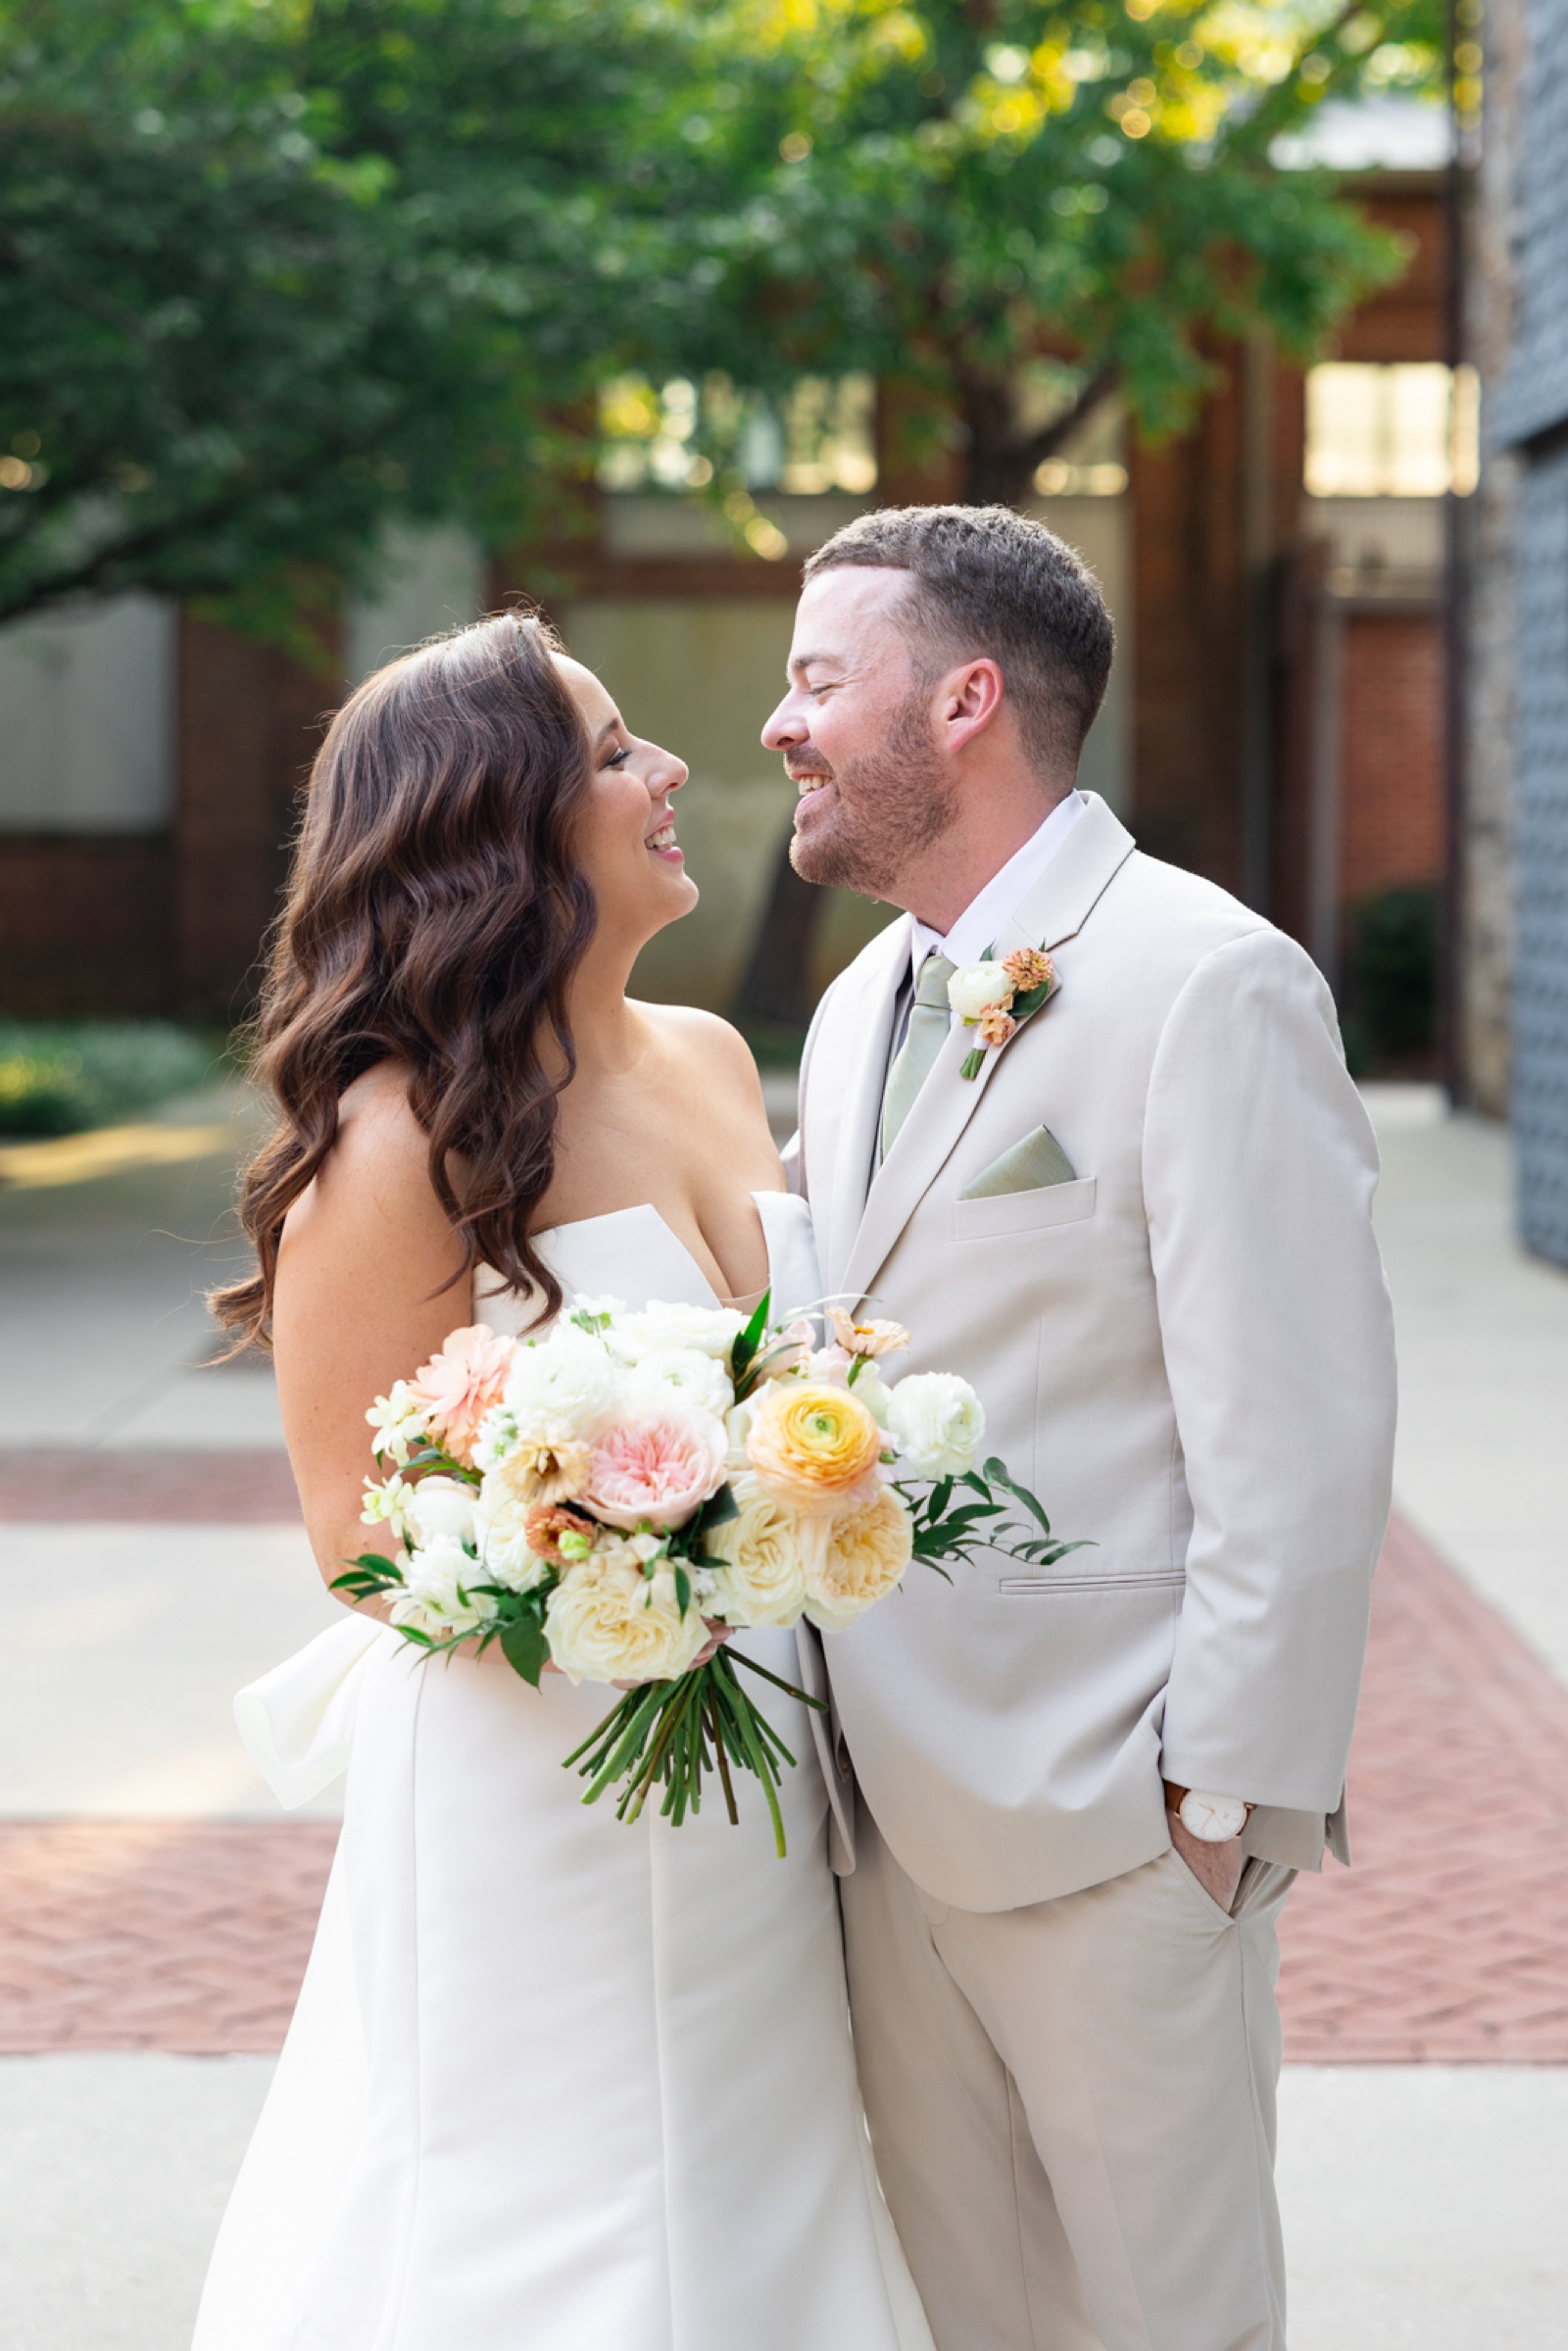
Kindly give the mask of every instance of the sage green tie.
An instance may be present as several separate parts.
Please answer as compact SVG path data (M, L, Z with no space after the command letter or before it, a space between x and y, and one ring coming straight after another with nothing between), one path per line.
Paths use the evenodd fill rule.
M886 1156L938 1057L950 1030L949 981L957 966L935 951L928 955L919 972L905 1040L892 1064L885 1087L881 1127L881 1151Z

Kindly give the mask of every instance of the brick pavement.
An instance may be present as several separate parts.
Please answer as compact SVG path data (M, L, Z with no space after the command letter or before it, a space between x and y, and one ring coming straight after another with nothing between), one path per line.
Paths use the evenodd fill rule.
M1302 2062L1568 2062L1568 1690L1407 1524L1396 1518L1378 1569L1364 1693L1348 1771L1353 1867L1300 1880L1284 1915L1281 1988L1288 2059Z
M1526 2061L1568 2064L1568 1693L1411 1529L1396 1521L1378 1573L1366 1684L1349 1775L1356 1868L1302 1880L1285 1913L1282 1992L1288 2059L1302 2063ZM276 2048L296 1993L337 1830L330 1823L192 1824L62 1821L0 1824L0 2051L155 2048L202 2053Z
M279 2047L300 1984L338 1832L337 1823L288 1822L250 1824L61 1820L0 1824L0 2055L55 2050L160 2050L192 2054L272 2051Z
M0 1523L31 1521L250 1524L298 1520L299 1502L287 1456L281 1449L263 1447L212 1449L83 1449L29 1448L0 1453Z

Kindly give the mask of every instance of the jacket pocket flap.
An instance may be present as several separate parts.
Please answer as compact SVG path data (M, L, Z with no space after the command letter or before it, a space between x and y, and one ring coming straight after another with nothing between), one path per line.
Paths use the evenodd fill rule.
M1097 1179L1091 1178L985 1198L956 1200L954 1204L955 1236L957 1240L1025 1233L1064 1225L1089 1218L1095 1209Z

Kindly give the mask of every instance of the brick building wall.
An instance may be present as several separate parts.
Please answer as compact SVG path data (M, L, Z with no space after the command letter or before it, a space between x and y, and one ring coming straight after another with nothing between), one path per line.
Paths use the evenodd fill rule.
M80 837L7 835L0 845L0 1011L17 1017L149 1016L172 1010L174 991L171 918L172 851L169 836Z
M182 613L179 638L176 738L178 813L172 878L174 1005L183 1015L226 1023L242 1013L254 989L260 947L278 907L299 798L326 717L341 696L328 647L322 673L274 646L260 644L215 624Z
M1314 728L1328 722L1340 738L1344 885L1348 900L1391 880L1435 880L1443 869L1442 632L1439 612L1346 619L1342 670L1330 711L1322 705L1317 610L1329 584L1323 563L1303 543L1304 371L1262 350L1229 346L1214 353L1218 379L1192 433L1154 450L1134 449L1136 694L1133 826L1143 847L1250 899L1304 941L1309 938L1308 829ZM1435 176L1383 174L1360 190L1368 215L1405 240L1409 258L1403 275L1348 318L1329 357L1389 363L1442 358L1445 223ZM1249 706L1264 710L1263 742L1248 741ZM1394 665L1380 677L1380 645Z
M0 841L0 1012L22 1017L175 1016L225 1025L244 1013L254 990L261 945L277 909L300 790L339 687L331 660L322 671L211 622L179 616L175 734L176 810L172 830L142 835L7 834Z
M1341 685L1342 779L1341 886L1343 901L1348 906L1392 885L1436 880L1444 868L1443 648L1438 622L1428 615L1358 612L1346 623Z

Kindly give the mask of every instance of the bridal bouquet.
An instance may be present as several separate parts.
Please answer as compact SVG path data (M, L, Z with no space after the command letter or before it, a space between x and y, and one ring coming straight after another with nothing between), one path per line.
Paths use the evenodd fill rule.
M614 1299L577 1299L543 1339L513 1340L480 1325L452 1332L438 1354L368 1412L381 1478L368 1483L365 1518L399 1538L401 1556L363 1553L334 1584L357 1601L387 1594L390 1620L406 1640L432 1653L497 1643L514 1670L536 1687L548 1661L573 1681L621 1686L624 1693L590 1739L565 1760L589 1780L585 1802L620 1784L619 1817L635 1820L656 1782L674 1823L700 1807L705 1774L715 1775L734 1822L736 1772L753 1772L764 1789L781 1856L780 1767L795 1760L742 1683L746 1673L806 1696L725 1640L730 1629L793 1627L803 1615L826 1633L848 1626L896 1588L912 1557L938 1568L985 1543L1047 1566L1076 1545L1054 1543L1042 1505L995 1459L981 1460L984 1411L966 1381L938 1372L886 1381L880 1365L909 1343L902 1327L829 1310L826 1347L804 1316L776 1325L766 1296L755 1313L654 1302L633 1312Z

